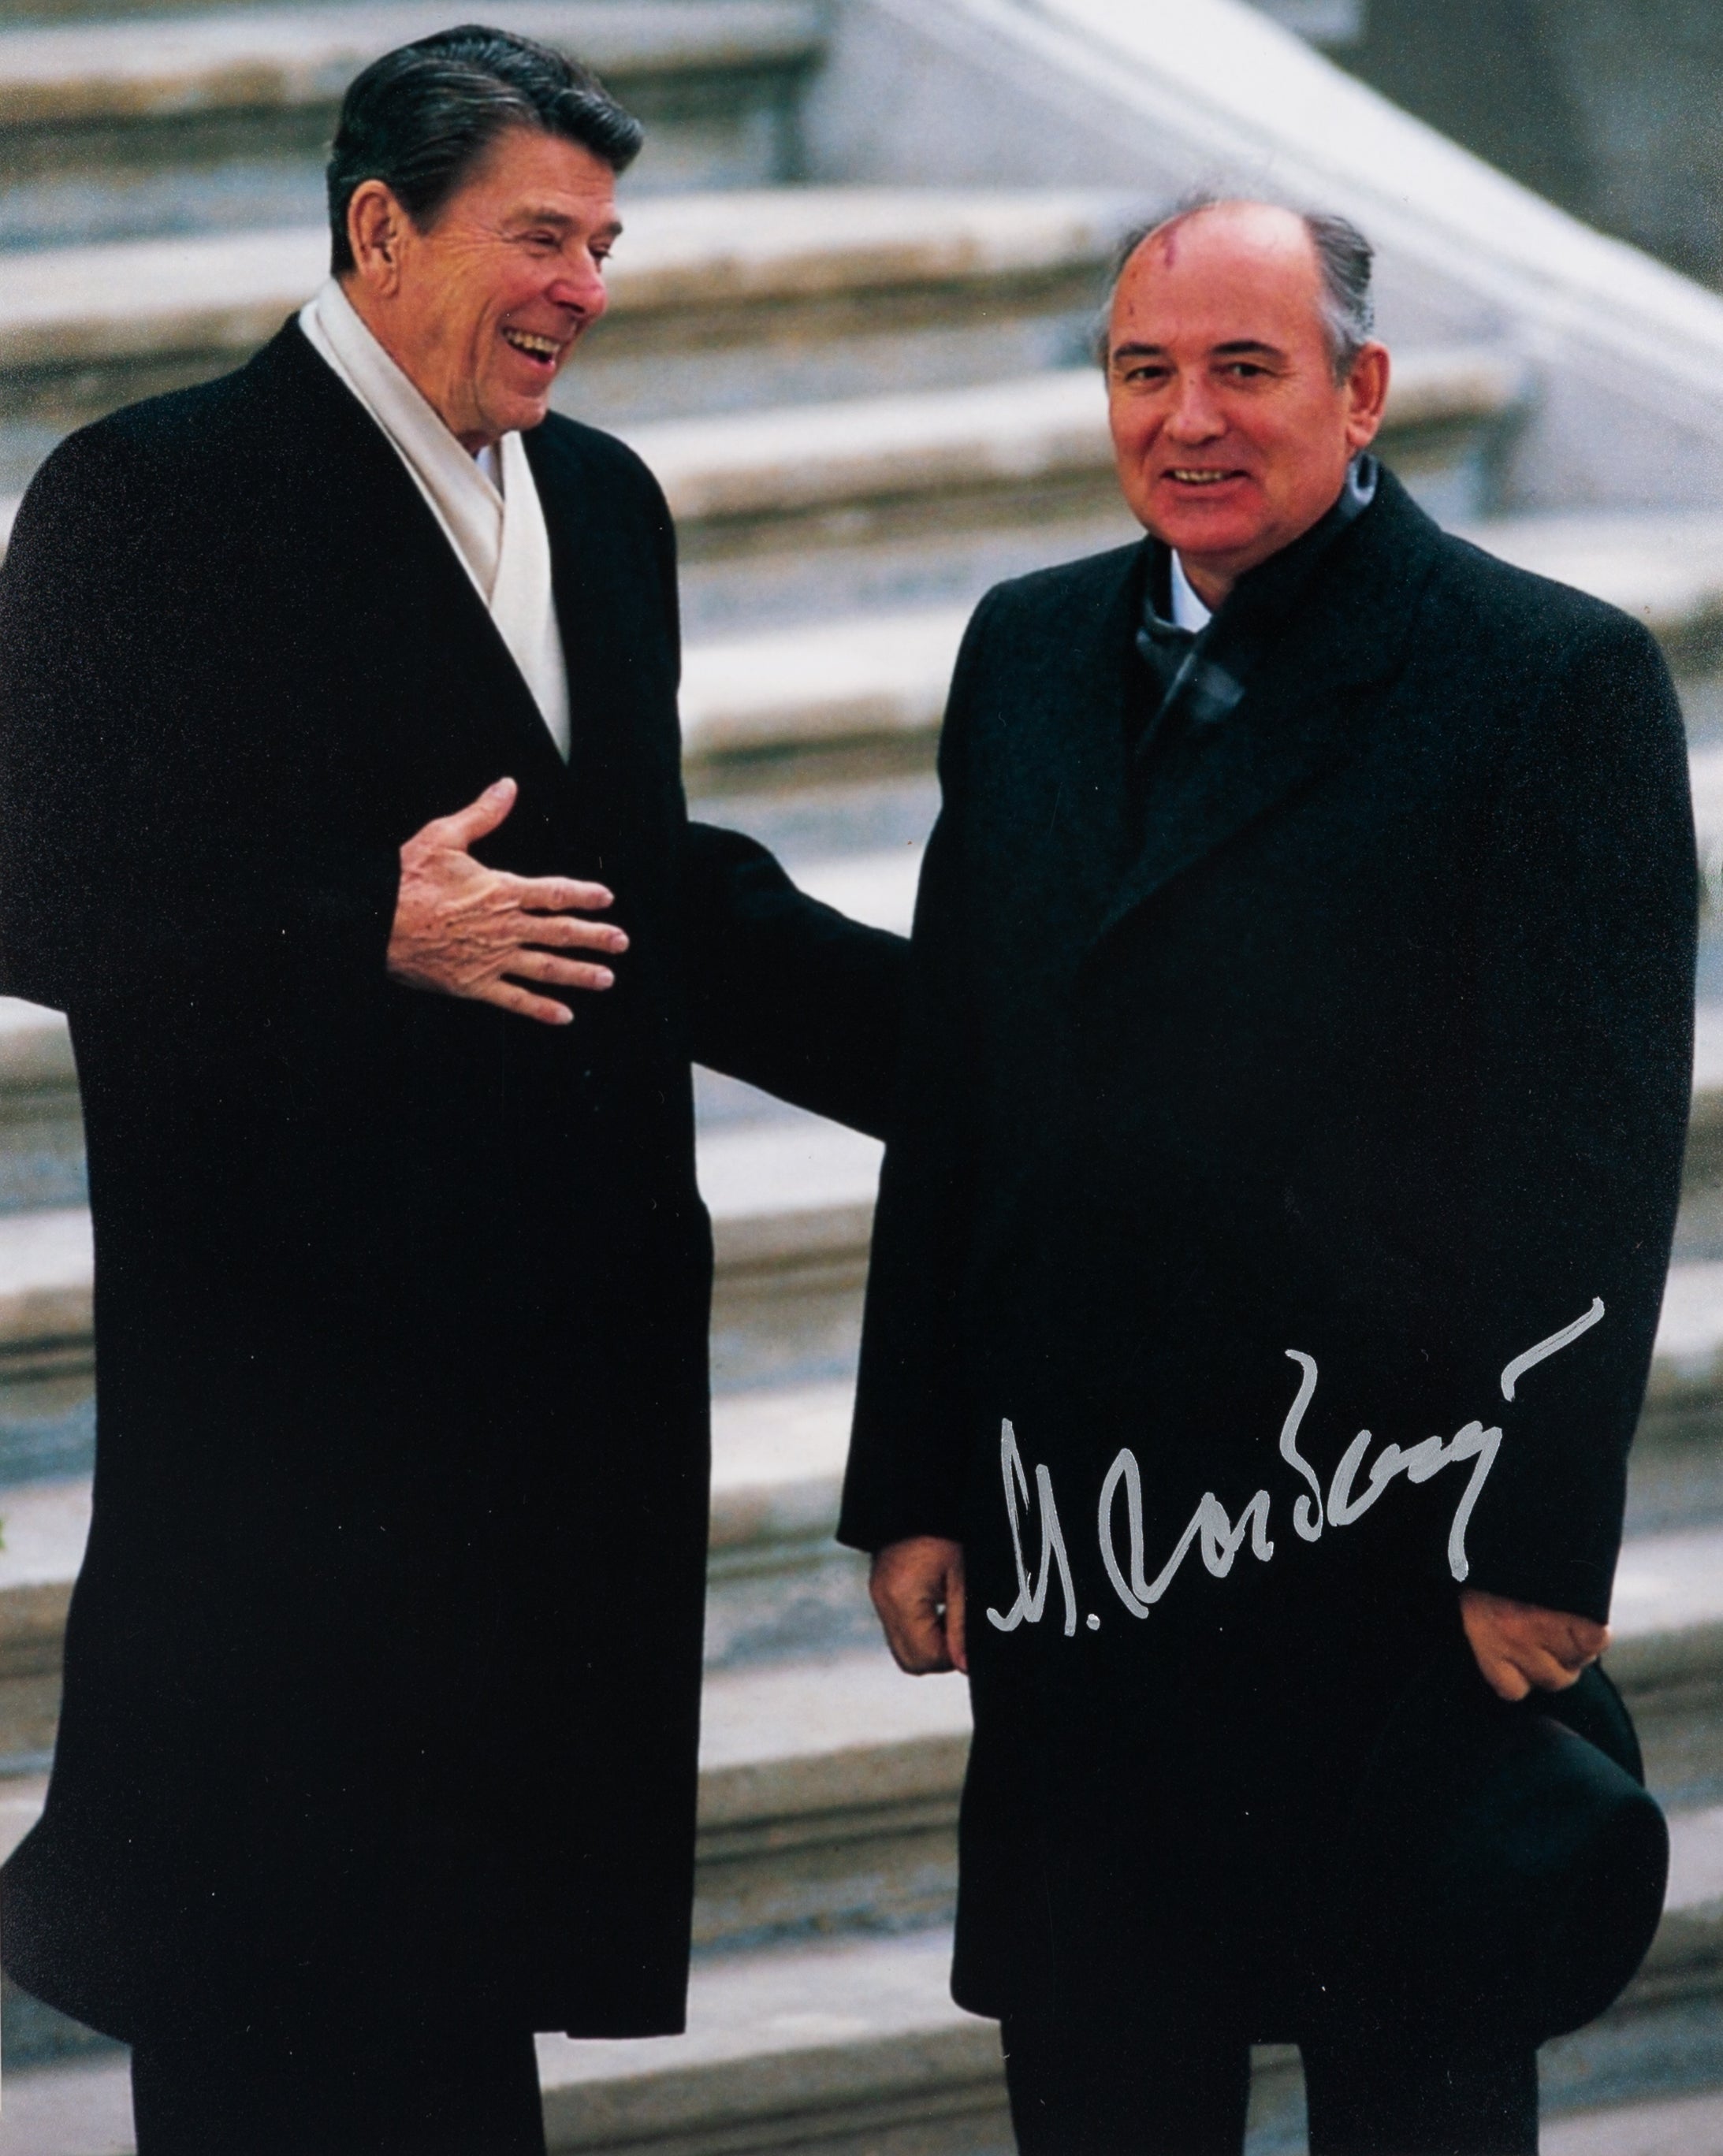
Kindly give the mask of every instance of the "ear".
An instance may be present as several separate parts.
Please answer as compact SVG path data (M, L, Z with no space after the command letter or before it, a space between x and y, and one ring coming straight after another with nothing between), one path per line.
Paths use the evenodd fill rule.
M401 250L409 221L404 209L390 188L381 180L369 179L361 182L350 199L347 216L347 234L357 275L377 296L391 296L399 286L401 273Z
M1372 442L1382 423L1390 382L1391 362L1386 347L1375 341L1366 343L1358 353L1345 388L1347 409L1346 439L1350 449L1355 453Z

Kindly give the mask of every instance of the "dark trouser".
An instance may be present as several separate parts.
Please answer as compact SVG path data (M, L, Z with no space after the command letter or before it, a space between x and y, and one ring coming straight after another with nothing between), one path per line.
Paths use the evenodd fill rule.
M1243 2144L1249 2085L1248 2041L1208 2031L1114 2026L1078 2034L1011 2021L1002 2030L1012 2120L1021 2156L1238 2156ZM1309 2042L1301 2046L1309 2107L1310 2156L1534 2156L1538 2143L1535 2051L1528 2046L1360 2036Z
M138 2156L544 2156L545 2144L532 2033L450 2022L434 2027L373 2016L362 2025L322 2024L234 2030L212 2036L140 2042L132 2051L131 2078Z

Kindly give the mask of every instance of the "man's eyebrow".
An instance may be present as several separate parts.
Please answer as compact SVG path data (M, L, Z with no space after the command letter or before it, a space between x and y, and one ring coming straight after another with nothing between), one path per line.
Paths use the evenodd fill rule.
M520 224L548 224L563 231L572 230L579 221L566 213L547 207L525 208L518 213L516 222ZM624 228L620 219L613 218L605 224L594 229L592 238L613 240L620 236Z
M1244 338L1229 341L1211 347L1207 357L1232 357L1252 355L1260 355L1283 360L1286 356L1283 350L1264 340ZM1111 348L1110 357L1114 360L1139 357L1169 357L1168 348L1159 344L1132 341L1122 343Z

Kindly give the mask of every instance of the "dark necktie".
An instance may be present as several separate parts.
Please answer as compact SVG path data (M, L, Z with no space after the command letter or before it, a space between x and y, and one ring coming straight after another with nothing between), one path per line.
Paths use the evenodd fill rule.
M1366 454L1352 459L1339 498L1323 518L1295 542L1240 578L1226 600L1200 633L1184 630L1171 618L1170 555L1160 541L1154 541L1136 644L1147 671L1132 760L1139 783L1156 752L1225 719L1241 701L1252 671L1288 623L1331 547L1375 498L1378 470L1376 460Z

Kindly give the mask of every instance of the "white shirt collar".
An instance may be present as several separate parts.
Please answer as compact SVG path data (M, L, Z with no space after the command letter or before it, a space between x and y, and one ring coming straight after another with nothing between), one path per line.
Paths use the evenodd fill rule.
M1212 619L1212 611L1204 603L1190 583L1177 551L1170 551L1171 613L1177 628L1199 634Z

